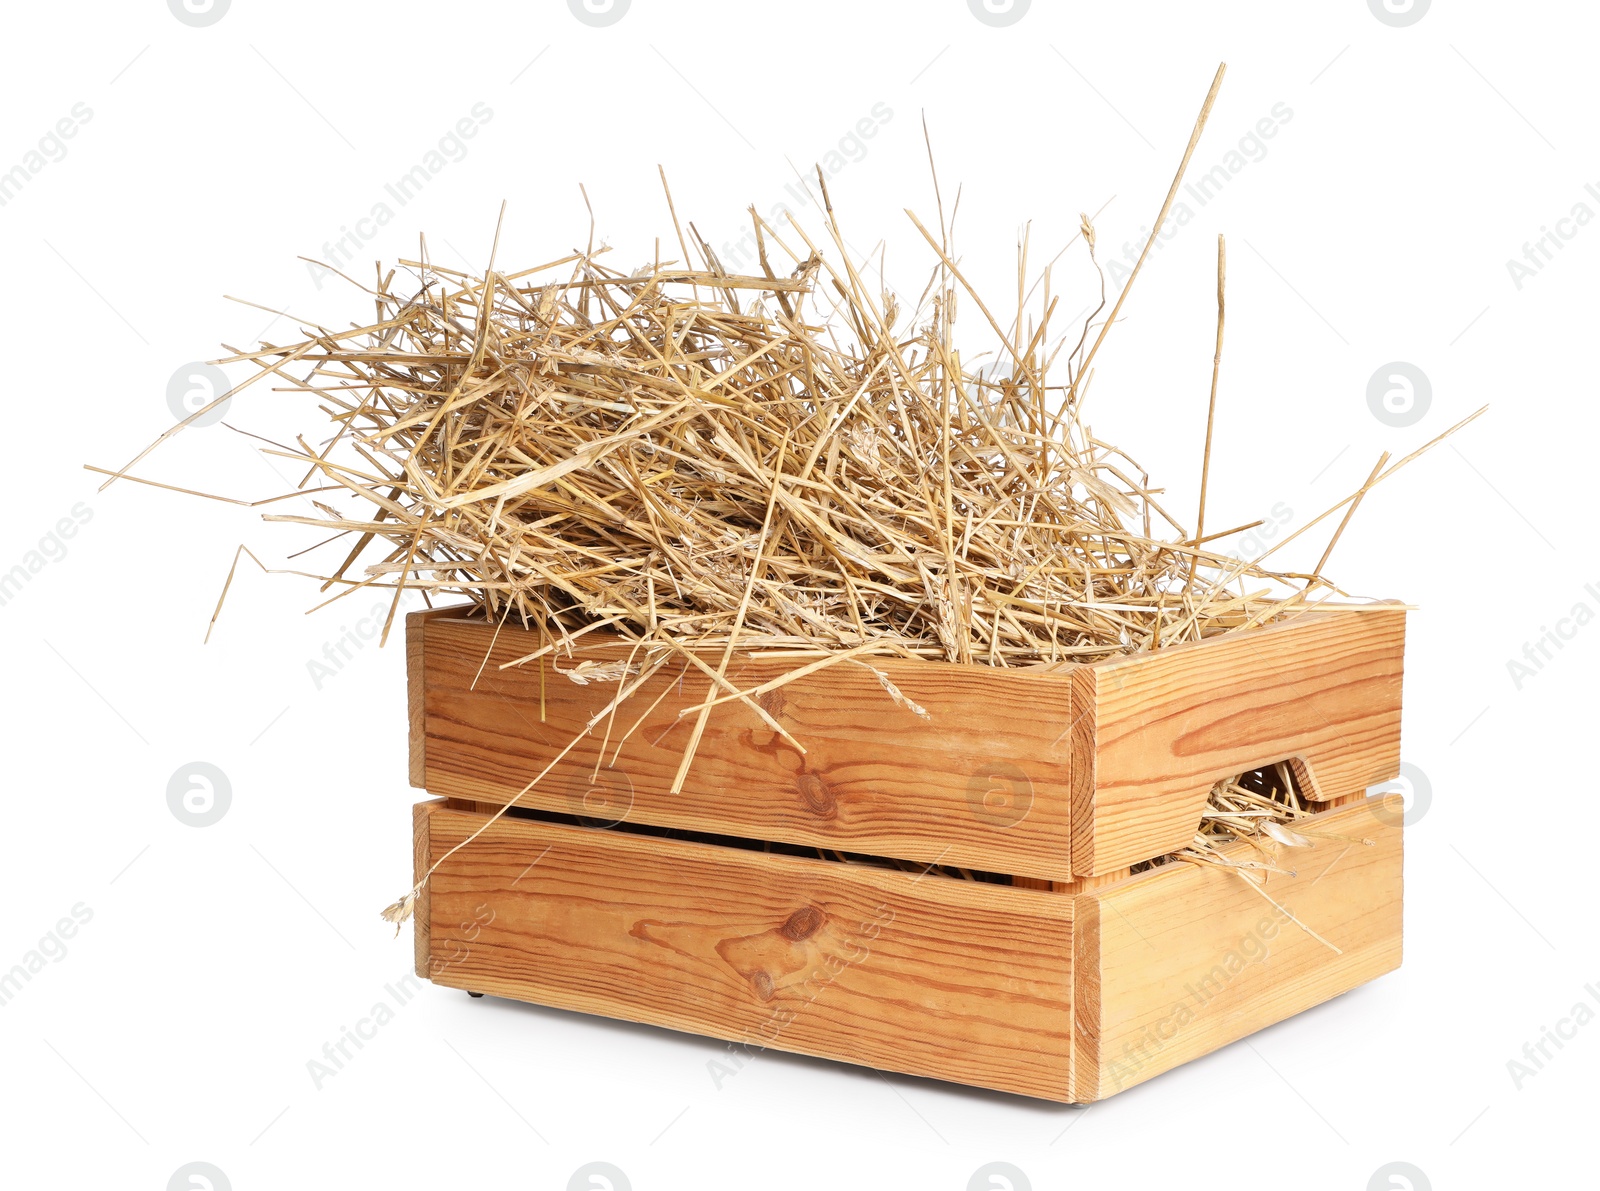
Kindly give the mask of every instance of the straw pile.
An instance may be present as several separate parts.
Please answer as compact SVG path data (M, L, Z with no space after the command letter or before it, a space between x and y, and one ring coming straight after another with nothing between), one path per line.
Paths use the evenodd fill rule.
M316 576L334 600L372 588L393 593L386 638L403 591L470 598L491 621L536 627L557 650L601 627L636 644L636 661L593 679L618 681L618 702L671 659L722 655L712 680L740 698L722 678L733 649L781 651L827 663L884 654L1004 667L1082 662L1189 641L1278 619L1338 591L1319 573L1274 572L1219 552L1203 529L1210 428L1195 519L1163 505L1143 469L1084 420L1094 360L1144 264L1143 256L1109 312L1089 218L1079 228L1094 310L1065 327L1049 265L1032 275L1023 238L1014 307L1003 318L969 287L953 254L942 200L935 232L911 217L929 251L927 282L914 306L868 280L846 246L819 170L826 211L821 245L792 222L780 232L750 209L762 272L735 276L670 206L678 254L627 271L607 266L607 249L590 246L533 269L471 276L431 262L425 250L359 289L376 305L374 321L340 330L309 325L294 343L265 343L217 362L256 369L230 396L259 381L315 398L328 432L266 448L306 469L296 496L314 496L315 514L268 514L266 520L316 527L334 552ZM957 308L976 310L988 351L964 359L955 331ZM1352 512L1363 493L1415 455L1383 468L1337 506ZM1219 242L1217 363L1222 355L1223 259ZM1217 90L1214 83L1183 159L1186 166ZM1155 227L1163 223L1184 172L1181 166ZM111 477L124 477L159 441Z
M1004 667L1084 661L1171 645L1269 621L1338 591L1319 573L1276 572L1219 552L1203 529L1211 427L1195 521L1161 504L1143 469L1083 419L1094 359L1138 276L1138 267L1108 314L1090 220L1078 232L1101 296L1084 323L1063 328L1049 266L1031 277L1026 238L1020 243L1015 309L1004 323L968 285L951 253L942 201L937 235L910 216L931 250L931 273L913 310L853 265L819 170L831 259L796 223L782 235L751 209L762 275L730 275L690 224L687 237L672 212L681 257L621 272L592 246L531 270L470 276L418 258L359 287L376 306L376 321L342 330L310 325L297 342L261 345L217 362L256 368L227 398L261 380L316 398L330 432L265 450L306 468L297 496L316 495L315 513L265 516L326 531L337 552L317 578L339 598L370 588L468 597L492 620L542 628L560 642L603 625L655 653L728 647L920 657ZM955 333L957 308L970 302L991 338L983 355L964 361ZM1410 458L1383 470L1329 512L1348 506ZM113 477L120 477L208 406L176 426ZM1222 339L1222 261L1219 240L1218 364Z
M957 293L937 270L924 309L899 319L893 296L869 293L854 270L823 280L821 257L808 250L785 277L747 277L665 263L628 273L606 268L599 253L577 255L563 281L530 281L518 274L468 278L417 261L414 287L396 294L392 276L370 292L383 316L374 324L233 357L285 378L293 364L309 370L288 387L312 390L334 424L331 438L268 450L306 467L309 489L353 496L359 510L266 516L333 532L355 543L322 579L341 590L377 586L470 597L490 619L546 627L557 637L602 624L643 643L878 652L1008 667L1158 648L1273 617L1282 605L1259 590L1229 590L1219 574L1265 578L1266 572L1208 552L1160 504L1136 462L1091 434L1075 401L1088 328L1074 329L1077 350L1064 346L1051 323L1054 298L1035 324L1015 319L999 370L964 366L951 333ZM829 289L837 306L824 318L808 310Z

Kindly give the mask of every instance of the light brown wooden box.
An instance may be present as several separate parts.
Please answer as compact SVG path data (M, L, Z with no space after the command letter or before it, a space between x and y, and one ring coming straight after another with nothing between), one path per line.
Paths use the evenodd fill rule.
M1393 810L1373 797L1325 812L1301 826L1319 837L1314 847L1291 852L1297 875L1271 875L1260 893L1226 870L1171 863L1076 894L976 882L532 819L514 811L440 866L417 907L417 971L443 985L700 1033L756 1051L770 1047L1063 1101L1097 1101L1398 967L1401 956L1401 830ZM488 809L434 800L414 810L418 875L484 823ZM1281 906L1340 950L1336 953L1286 918Z
M1288 622L1156 652L1052 670L1008 670L899 659L871 660L931 716L925 721L889 699L871 671L845 662L763 695L763 708L807 749L802 755L739 701L712 711L682 792L669 791L694 719L677 713L706 699L708 678L670 666L626 702L609 728L592 732L517 804L556 812L980 869L1049 883L1110 875L1188 844L1214 781L1259 766L1290 759L1314 798L1333 803L1398 774L1404 615L1403 609L1313 611ZM580 638L574 656L499 669L540 647L539 633L487 623L463 610L441 610L408 617L412 784L441 795L502 804L520 792L615 694L615 684L577 685L557 672L581 661L625 658L629 647L595 633ZM791 670L795 662L738 656L728 677L744 690Z
M772 1047L1064 1101L1093 1102L1371 979L1400 963L1401 830L1363 791L1398 774L1404 610L1329 610L1152 654L1028 671L873 658L929 720L892 701L869 669L840 664L762 696L761 707L806 747L803 754L738 701L713 711L682 792L669 792L692 721L677 714L706 699L708 679L667 668L520 798L513 812L439 867L417 909L417 969L440 984L712 1035L752 1049ZM540 635L449 608L408 617L412 782L448 799L417 806L415 859L419 876L530 783L613 697L615 684L576 685L557 669L627 657L628 645L590 633L571 656L499 669L540 647ZM1290 853L1297 876L1272 876L1261 891L1226 870L1171 863L1128 877L1129 867L1187 845L1216 779L1286 759L1324 810L1306 830L1326 833L1316 848ZM743 690L787 672L795 662L738 655L728 677ZM926 873L791 854L803 849L918 862ZM999 879L956 880L933 866L975 869ZM1281 906L1334 945L1331 949L1282 914Z

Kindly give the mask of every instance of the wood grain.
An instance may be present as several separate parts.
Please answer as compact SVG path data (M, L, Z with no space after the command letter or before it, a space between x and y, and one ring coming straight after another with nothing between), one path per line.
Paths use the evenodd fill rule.
M677 713L704 700L709 680L671 666L632 696L617 713L596 782L591 783L608 729L603 722L519 803L548 810L798 844L1052 879L1069 877L1068 677L895 659L872 659L932 719L924 720L892 701L870 671L846 662L765 694L761 705L808 750L801 755L740 702L713 710L681 794L668 793L694 719ZM481 621L442 618L408 622L408 631L423 637L425 786L434 794L503 802L515 795L615 696L615 683L577 685L551 668L545 675L545 721L539 722L539 663L498 670L497 665L538 649L538 635L507 625L490 651L493 628ZM740 658L730 670L730 679L744 689L789 672L795 663ZM556 662L563 671L583 660L626 658L627 647L581 638L574 658ZM617 743L654 703L649 713L612 762Z
M405 617L406 641L408 736L408 769L410 786L421 788L425 783L425 768L426 740L424 702L425 686L425 632L422 625L429 619L453 614L454 609L426 609L409 613Z
M1188 843L1213 781L1287 758L1315 798L1335 806L1398 774L1404 610L1310 612L1290 622L1142 655L1050 671L1012 671L893 658L872 661L932 717L925 721L890 699L871 672L845 662L761 696L762 707L807 749L803 755L740 702L713 710L682 792L668 793L694 719L677 715L706 698L708 681L670 667L633 695L610 723L601 722L520 803L573 814L982 869L1053 884L1109 875ZM614 683L579 685L558 673L584 660L624 660L628 647L593 634L543 672L545 720L540 720L540 663L497 669L538 647L538 634L507 625L496 640L493 625L446 610L407 618L413 713L412 754L427 790L454 797L501 803L519 793L615 695ZM729 677L745 689L784 674L794 663L740 657Z
M429 883L423 883L417 897L412 918L414 938L414 962L417 975L429 977L431 907ZM429 826L429 803L418 803L412 807L413 833L413 884L421 883L431 861L431 850Z
M432 880L430 945L434 981L446 985L710 1035L736 1044L716 1058L729 1070L769 1047L1058 1100L1070 1098L1073 898L1041 892L506 817L440 867ZM484 817L434 802L422 806L429 851L436 859L482 824Z
M1098 875L1178 849L1188 843L1215 780L1288 758L1312 796L1322 802L1357 794L1398 774L1405 610L1397 607L1378 611L1313 612L1282 624L1077 668L1072 675L1072 873Z
M1320 814L1296 830L1371 839L1374 846L1338 839L1320 839L1312 849L1284 850L1284 863L1295 867L1298 876L1270 875L1263 891L1343 952L1336 954L1302 930L1232 871L1180 863L1166 865L1075 899L1075 1099L1101 1099L1295 1014L1399 966L1402 952L1402 831L1392 817L1375 815L1380 797Z
M1019 877L1013 878L1013 885L1020 888L1046 889L1057 893L1074 894L1090 891L1126 878L1130 872L1130 868L1123 868L1102 875L1085 877L1064 881L1044 881L1033 878Z

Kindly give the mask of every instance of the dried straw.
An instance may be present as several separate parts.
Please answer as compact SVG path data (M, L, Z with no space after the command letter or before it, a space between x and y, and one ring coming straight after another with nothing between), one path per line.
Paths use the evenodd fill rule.
M726 675L734 650L786 653L821 666L888 655L1005 667L1075 663L1172 646L1291 615L1341 592L1319 573L1278 572L1219 553L1172 514L1129 454L1097 438L1082 416L1094 361L1146 260L1148 245L1109 315L1089 217L1080 229L1100 302L1081 327L1061 328L1048 268L1027 288L1027 238L1019 245L1018 305L1007 329L967 282L953 255L941 201L937 236L911 216L933 254L928 282L914 310L868 282L848 251L820 170L827 254L794 220L782 234L751 208L761 274L733 275L666 198L682 256L626 271L606 266L607 248L590 246L529 270L468 275L430 262L426 249L360 289L376 306L376 321L340 330L311 324L294 343L267 343L217 361L256 369L232 394L264 379L313 398L331 423L328 434L264 449L306 469L295 495L317 494L316 515L270 513L265 520L312 526L340 550L316 576L333 601L369 588L392 592L386 639L403 591L466 596L492 621L537 628L547 645L512 664L570 651L574 637L600 628L634 644L636 656L612 675L618 691L595 725L669 661L706 675L710 686L694 735L715 703L740 698L789 741L794 739ZM955 332L957 307L970 300L997 341L994 360L963 360ZM1161 212L1168 211L1223 76L1219 68ZM1383 471L1328 512L1349 506L1414 455ZM106 480L121 477L201 409ZM1219 242L1218 363L1222 336L1222 256Z

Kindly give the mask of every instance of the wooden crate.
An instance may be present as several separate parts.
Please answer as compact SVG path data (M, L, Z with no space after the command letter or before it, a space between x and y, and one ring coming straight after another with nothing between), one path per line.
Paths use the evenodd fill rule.
M1011 670L896 659L871 660L932 717L925 721L889 699L871 671L845 662L770 692L760 703L806 750L800 753L740 701L713 711L681 793L669 791L694 719L677 713L706 699L707 676L670 666L633 696L609 725L586 736L518 805L613 820L966 867L1076 888L1187 844L1215 780L1287 758L1316 799L1336 804L1398 774L1404 611L1380 609L1315 611L1288 622L1153 653L1055 669ZM407 623L412 783L435 794L501 804L521 791L615 694L615 684L578 685L557 672L584 661L625 659L629 647L592 632L579 640L573 657L498 668L541 647L539 633L489 624L461 609L411 614ZM739 656L728 677L743 690L792 670L794 662Z
M1157 653L1027 671L873 658L927 720L891 700L870 669L843 663L764 694L759 705L803 750L737 700L713 711L681 792L670 791L697 706L711 689L705 673L668 667L585 737L501 820L439 868L417 910L417 969L441 984L711 1035L753 1050L772 1047L1064 1101L1094 1101L1326 999L1400 963L1401 830L1364 791L1398 774L1404 610L1327 610ZM552 763L616 693L614 683L578 685L561 672L582 662L626 659L628 645L593 632L570 655L501 669L541 647L540 635L447 608L407 618L412 782L442 796L416 808L416 866L423 873ZM1287 759L1323 810L1307 828L1326 836L1258 890L1227 870L1170 862L1130 876L1130 869L1188 844L1216 779ZM737 655L727 677L747 690L788 672L793 660ZM905 872L861 857L921 865Z
M1398 967L1401 956L1401 829L1375 797L1325 811L1302 828L1323 835L1312 848L1292 851L1296 876L1272 875L1259 893L1231 872L1174 862L1076 894L980 882L540 820L515 810L439 867L417 909L417 971L443 985L663 1026L728 1040L751 1055L769 1047L1064 1101L1096 1101ZM490 812L476 803L437 800L415 807L415 861L419 874L484 823ZM1339 949L1337 953L1284 916L1285 910Z

